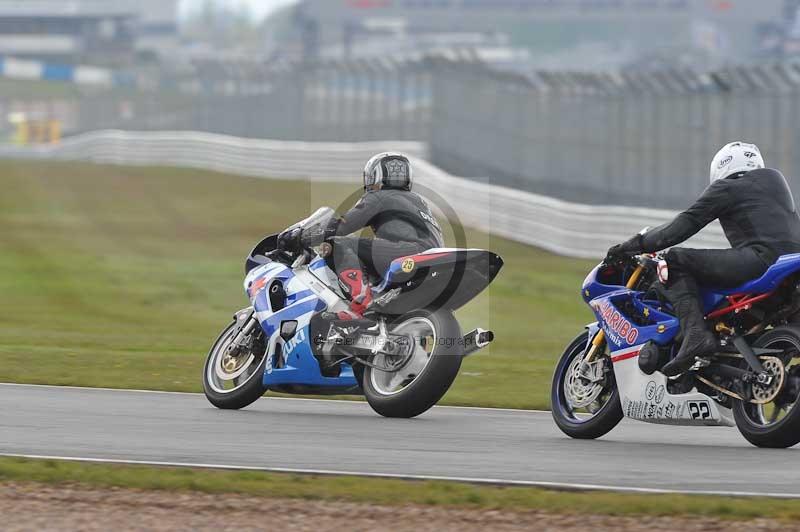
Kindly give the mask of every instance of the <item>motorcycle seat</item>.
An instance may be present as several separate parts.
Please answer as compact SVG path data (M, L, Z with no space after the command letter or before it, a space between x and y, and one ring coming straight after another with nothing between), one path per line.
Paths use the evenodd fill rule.
M417 269L421 264L430 265L443 260L447 261L447 257L454 258L457 251L463 251L463 250L439 248L433 248L420 253L401 257L393 260L382 276L381 281L376 288L377 291L381 291L393 284L407 280Z
M379 286L373 289L376 294L399 288L402 294L382 308L388 314L399 314L434 305L438 308L445 307L456 310L484 290L495 277L503 265L502 259L497 255L489 251L478 249L434 248L423 252L395 259L388 267Z
M800 270L800 253L781 256L760 278L752 280L734 288L726 289L716 289L712 292L722 295L753 294L768 293L776 290L783 280L788 276Z

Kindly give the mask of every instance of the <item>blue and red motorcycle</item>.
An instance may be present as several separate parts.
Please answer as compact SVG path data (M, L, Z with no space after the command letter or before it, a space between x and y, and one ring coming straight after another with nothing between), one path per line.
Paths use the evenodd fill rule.
M652 423L680 425L736 426L748 441L759 447L785 448L800 443L800 408L797 404L800 393L800 254L782 256L762 277L730 290L703 288L702 292L708 325L718 337L718 350L713 356L697 358L691 369L676 378L668 378L659 371L677 352L680 346L680 326L659 282L659 271L666 266L661 255L644 255L602 263L593 269L582 284L582 296L598 318L567 347L557 365L551 391L552 411L555 422L563 432L574 438L587 439L600 437L611 430L625 417Z

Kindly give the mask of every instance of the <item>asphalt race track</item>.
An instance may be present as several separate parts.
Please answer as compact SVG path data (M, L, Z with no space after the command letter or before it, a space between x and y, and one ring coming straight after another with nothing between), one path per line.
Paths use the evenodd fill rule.
M623 489L782 495L800 497L800 449L768 450L752 448L734 428L677 428L625 422L600 441L574 441L559 433L547 412L438 407L414 420L385 419L374 414L366 403L265 398L243 411L217 411L201 395L0 384L0 454L244 468L352 473L387 476L455 478L465 480Z

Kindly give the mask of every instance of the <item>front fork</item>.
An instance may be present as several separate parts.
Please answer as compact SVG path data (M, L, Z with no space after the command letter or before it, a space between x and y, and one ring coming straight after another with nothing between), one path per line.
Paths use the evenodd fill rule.
M254 307L249 307L236 313L234 317L236 322L236 331L233 339L226 348L226 355L235 357L239 355L239 351L242 346L242 342L250 335L253 330L259 323L255 315Z

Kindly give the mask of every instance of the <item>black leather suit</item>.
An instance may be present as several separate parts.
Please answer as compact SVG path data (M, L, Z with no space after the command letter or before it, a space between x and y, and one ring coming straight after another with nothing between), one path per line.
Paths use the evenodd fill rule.
M641 239L642 251L650 252L664 249L684 241L714 220L718 218L732 249L702 250L673 247L666 255L671 279L674 273L691 275L700 285L722 288L731 288L760 276L781 255L800 252L800 220L791 191L783 175L774 169L759 169L715 181L690 208L680 214L672 221L646 233Z
M443 246L442 232L428 205L422 197L411 191L384 188L379 190L366 192L356 205L344 215L335 228L336 236L331 239L334 245L333 266L337 272L365 267L368 273L377 278L383 275L393 260L404 256L416 254L429 249ZM366 227L370 227L376 238L362 238L350 235Z

